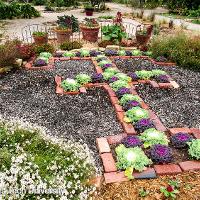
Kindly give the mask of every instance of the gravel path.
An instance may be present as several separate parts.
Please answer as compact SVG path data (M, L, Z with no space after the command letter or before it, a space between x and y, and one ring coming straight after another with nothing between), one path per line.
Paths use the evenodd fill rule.
M112 135L123 132L121 126L118 122L115 113L108 96L104 90L99 88L91 89L85 94L70 96L65 95L63 96L59 96L55 94L55 88L54 77L56 73L56 69L51 71L19 71L15 73L7 75L0 80L0 113L5 116L16 117L24 119L29 122L38 124L45 127L51 131L51 133L60 137L68 138L72 137L79 141L81 138L95 154L98 168L100 168L100 163L95 141L97 137L101 137L107 135Z
M195 127L200 128L200 82L197 80L200 80L200 72L196 72L189 70L184 69L177 67L163 67L154 65L150 65L147 63L142 63L138 68L136 65L136 61L128 61L122 62L121 60L118 66L122 71L126 72L130 71L134 71L134 69L163 69L180 85L180 89L170 90L154 90L151 86L147 85L140 85L138 88L138 92L141 97L145 100L161 119L165 126L170 127Z

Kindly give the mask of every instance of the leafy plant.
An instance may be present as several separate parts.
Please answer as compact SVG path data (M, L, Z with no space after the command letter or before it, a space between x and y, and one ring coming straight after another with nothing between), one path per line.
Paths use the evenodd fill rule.
M123 73L119 73L115 74L115 77L119 78L119 79L127 82L131 82L131 78L125 74Z
M126 56L126 51L124 50L119 50L118 53L119 56Z
M156 81L162 83L169 83L170 81L167 75L159 75L155 77Z
M40 57L44 57L48 59L52 57L52 54L48 52L41 52L39 56Z
M92 82L93 83L99 83L103 82L103 75L100 73L96 73L91 76Z
M188 142L189 147L188 152L191 157L197 160L199 160L200 158L200 139L195 139L190 142Z
M118 80L112 83L110 83L110 85L114 91L116 91L120 89L121 88L125 88L123 87L127 88L130 87L128 83L126 81L120 80Z
M142 54L143 53L139 50L133 50L132 53L133 56L141 56Z
M128 72L128 76L131 77L132 81L137 81L139 78L136 73L132 72Z
M136 130L137 131L140 133L144 132L145 130L150 128L154 128L154 126L153 122L149 119L142 119L138 121L134 124L134 127Z
M81 49L80 54L81 52L81 57L89 57L90 56L90 52L87 50Z
M157 144L155 145L153 145L149 151L149 155L151 159L154 163L159 164L170 163L172 160L173 159L172 150L171 148L165 145Z
M124 110L127 111L133 108L134 107L139 107L140 105L141 104L137 101L132 100L130 101L129 101L126 103L125 104L123 107Z
M117 56L118 54L117 50L108 49L107 48L104 52L106 56Z
M47 32L36 31L32 33L34 34L32 35L39 37L43 37L47 35Z
M18 56L16 57L23 59L23 60L27 60L29 59L34 55L33 46L29 44L20 44L16 46L18 54Z
M165 197L173 199L176 199L176 194L180 193L179 192L178 190L174 188L174 186L169 185L166 187L161 187L160 190L164 195Z
M112 83L119 80L119 78L115 76L112 76L109 80L109 81L107 82Z
M34 51L36 55L38 55L43 52L46 52L53 53L55 50L54 46L50 44L44 44L42 45L36 45L33 47L33 51Z
M141 102L141 98L137 95L129 94L124 94L120 100L120 103L123 107L127 102L131 101L134 101Z
M97 64L101 67L102 67L107 64L109 64L109 66L108 66L109 68L111 64L112 66L112 62L109 60L102 60ZM103 58L103 57L102 56L102 58Z
M124 138L121 142L126 148L132 147L141 146L143 145L141 140L140 140L138 136L128 136Z
M144 190L146 189L142 188L139 190L139 196L141 197L145 197L149 194L149 190Z
M153 75L152 71L142 70L140 71L136 71L135 74L138 75L136 76L140 78L138 79L144 80L148 80L153 77Z
M164 132L159 131L154 128L151 128L146 130L141 134L140 138L144 143L144 147L147 148L152 146L156 144L159 144L168 145L169 141L167 137Z
M129 178L131 178L133 170L134 169L139 171L143 171L145 167L151 164L152 162L144 153L141 148L137 147L131 148L126 148L123 144L119 144L121 145L117 146L115 150L117 155L117 168L122 170L126 170L130 168L130 172L129 175L127 174ZM126 172L125 173L126 175Z
M95 20L97 19L91 18L85 18L83 22L82 21L81 25L84 26L91 28L99 27L99 25L97 21Z
M103 40L106 40L115 42L117 45L120 41L121 42L122 39L127 37L127 34L123 31L121 26L115 25L106 25L108 26L103 26L102 28Z
M113 77L114 73L112 72L104 72L103 75L104 80L108 81L109 79Z
M136 122L140 120L145 118L149 118L149 114L148 111L140 107L134 107L129 110L125 112L125 116L124 121L129 122Z
M40 58L41 57L37 58L34 62L34 66L39 67L43 66L47 66L48 65L48 61L47 63L46 59Z
M131 93L130 88L123 87L119 89L115 92L117 97L120 98L125 94L130 94Z
M112 74L116 74L120 71L117 69L112 67L108 67L110 68L105 69L105 72L114 73Z
M65 91L70 91L70 92L74 91L78 91L80 87L80 86L76 80L67 78L68 79L63 80L61 84L61 86L64 90Z
M82 48L82 44L80 42L76 41L70 42L72 41L67 41L63 43L60 45L60 49L62 50L66 50L69 51L73 49L78 49Z
M94 50L90 50L90 56L93 57L98 57L96 56L101 55L101 52L99 51Z
M188 146L187 143L191 141L193 138L190 134L186 133L182 133L181 132L177 133L171 136L170 139L172 145L176 148L184 148Z
M74 53L70 51L67 51L63 53L63 57L75 57L75 53Z
M78 74L76 77L76 81L81 85L87 84L87 83L91 82L91 77L89 75L85 74Z
M166 75L167 73L165 71L157 69L153 69L155 70L151 70L151 71L153 75L153 76Z

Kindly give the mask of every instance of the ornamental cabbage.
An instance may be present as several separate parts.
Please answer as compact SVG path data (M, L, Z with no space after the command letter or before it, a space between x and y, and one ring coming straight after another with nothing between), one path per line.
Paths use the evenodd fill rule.
M153 70L150 71L153 73L153 76L166 75L167 73L165 71L157 69Z
M75 53L69 51L65 51L67 52L63 53L63 57L75 57Z
M64 90L65 91L78 91L80 87L80 86L76 80L67 78L67 79L62 81L61 86Z
M149 112L146 110L140 107L134 107L129 110L125 112L125 119L123 119L127 122L136 122L142 119L149 118Z
M126 56L126 51L124 50L119 50L118 53L119 56Z
M120 100L120 103L123 107L127 102L132 101L136 101L141 102L142 101L140 97L137 95L130 94L126 94L122 96Z
M44 57L50 59L48 58L52 57L52 54L48 52L41 52L39 56L40 57Z
M121 88L125 88L123 87L128 88L129 86L129 85L126 81L118 80L114 82L109 84L114 91L116 91L120 89Z
M167 137L164 132L159 131L154 128L151 128L146 130L141 134L140 138L144 143L144 147L147 148L152 146L156 144L159 144L168 145L169 141Z
M103 79L107 81L113 77L114 73L112 72L104 72L103 74L102 72L103 78Z
M139 50L133 50L132 53L133 56L138 56L142 55L142 52Z
M97 64L101 67L104 66L106 64L111 64L113 63L109 60L102 60Z
M86 50L81 49L83 50L80 51L81 57L89 57L90 55L90 51Z
M140 140L138 136L132 135L134 136L130 135L132 136L128 136L122 139L121 143L126 147L128 148L131 147L142 146L143 144L141 140Z
M87 83L91 82L91 77L89 75L85 74L78 74L76 77L76 81L81 85L87 84Z
M200 139L195 139L190 142L188 142L189 148L188 152L191 157L197 160L200 160Z
M110 68L105 69L105 72L109 72L110 74L110 72L114 74L116 74L120 71L117 69L112 67L108 67Z
M114 75L119 78L119 79L127 82L131 82L131 77L130 77L123 73L118 73Z
M153 73L150 71L144 70L140 70L142 71L136 71L135 74L138 75L136 76L140 78L138 79L144 80L148 80L153 77Z
M187 143L191 141L193 138L190 134L186 133L178 132L180 133L177 133L171 136L170 139L172 146L174 146L176 148L184 148L188 146Z

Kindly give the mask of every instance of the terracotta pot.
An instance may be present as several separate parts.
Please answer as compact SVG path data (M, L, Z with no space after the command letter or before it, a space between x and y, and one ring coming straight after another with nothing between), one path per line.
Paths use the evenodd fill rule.
M48 42L48 34L44 35L46 36L39 36L33 35L33 38L36 45L47 44Z
M56 32L57 36L57 42L60 44L64 42L69 41L72 34L72 29L68 29L64 30L55 29L54 31Z
M92 8L88 9L90 8L86 9L88 8L85 9L86 16L93 16L94 9Z
M139 45L143 45L147 44L147 43L149 39L149 35L144 35L136 34L136 38L137 42Z
M97 42L98 38L98 35L100 27L99 26L97 27L92 28L84 26L80 26L81 31L83 35L83 39L90 42Z

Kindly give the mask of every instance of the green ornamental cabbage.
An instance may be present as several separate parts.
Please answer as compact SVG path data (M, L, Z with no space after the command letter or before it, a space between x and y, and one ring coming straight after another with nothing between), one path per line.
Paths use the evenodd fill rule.
M78 74L76 77L76 81L81 85L87 84L87 83L91 82L91 77L89 75L85 74Z
M89 50L83 50L83 49L80 51L81 57L89 57L90 55L90 54Z
M78 91L80 87L80 86L76 80L67 78L67 79L62 81L61 86L64 90L65 91Z
M38 56L36 60L44 60L47 64L49 61L49 59L48 58L39 56L39 58Z
M197 160L200 160L200 139L196 139L192 140L193 141L187 143L189 147L188 152L191 157Z
M157 144L168 145L169 141L165 133L157 130L155 128L151 128L146 130L141 134L140 138L144 143L144 147L147 148L152 146L153 145Z
M105 72L113 73L114 75L118 73L120 71L118 69L111 67L108 68L107 69L106 67Z
M39 56L40 57L44 57L50 59L48 58L52 57L52 54L48 52L41 52Z
M142 70L140 71L136 71L135 73L139 78L139 79L143 80L147 80L153 77L153 75L152 71Z
M129 94L125 94L121 97L120 102L120 103L123 107L128 101L134 101L141 102L142 101L140 97L137 95Z
M126 51L124 50L119 50L118 53L119 56L126 56Z
M67 52L63 53L63 57L75 57L75 53L69 51L65 51Z
M121 88L126 87L124 88L129 88L130 87L128 83L126 81L120 80L118 80L112 83L110 83L111 88L115 91L119 90Z
M125 112L125 116L124 121L129 122L136 122L142 119L147 119L149 118L149 114L148 110L146 110L142 108L137 106L138 107L133 107L133 108Z
M151 71L153 74L153 76L166 75L167 73L165 71L157 69Z
M112 72L104 72L103 74L102 72L103 78L103 79L107 81L111 78L113 77L114 73Z
M132 53L133 56L138 56L142 55L142 52L139 50L133 50Z
M106 64L111 64L113 63L109 60L103 60L101 61L97 64L101 67L105 65Z
M132 79L130 79L132 78L123 73L117 73L116 75L115 73L115 77L119 78L119 79L127 82L131 82Z

